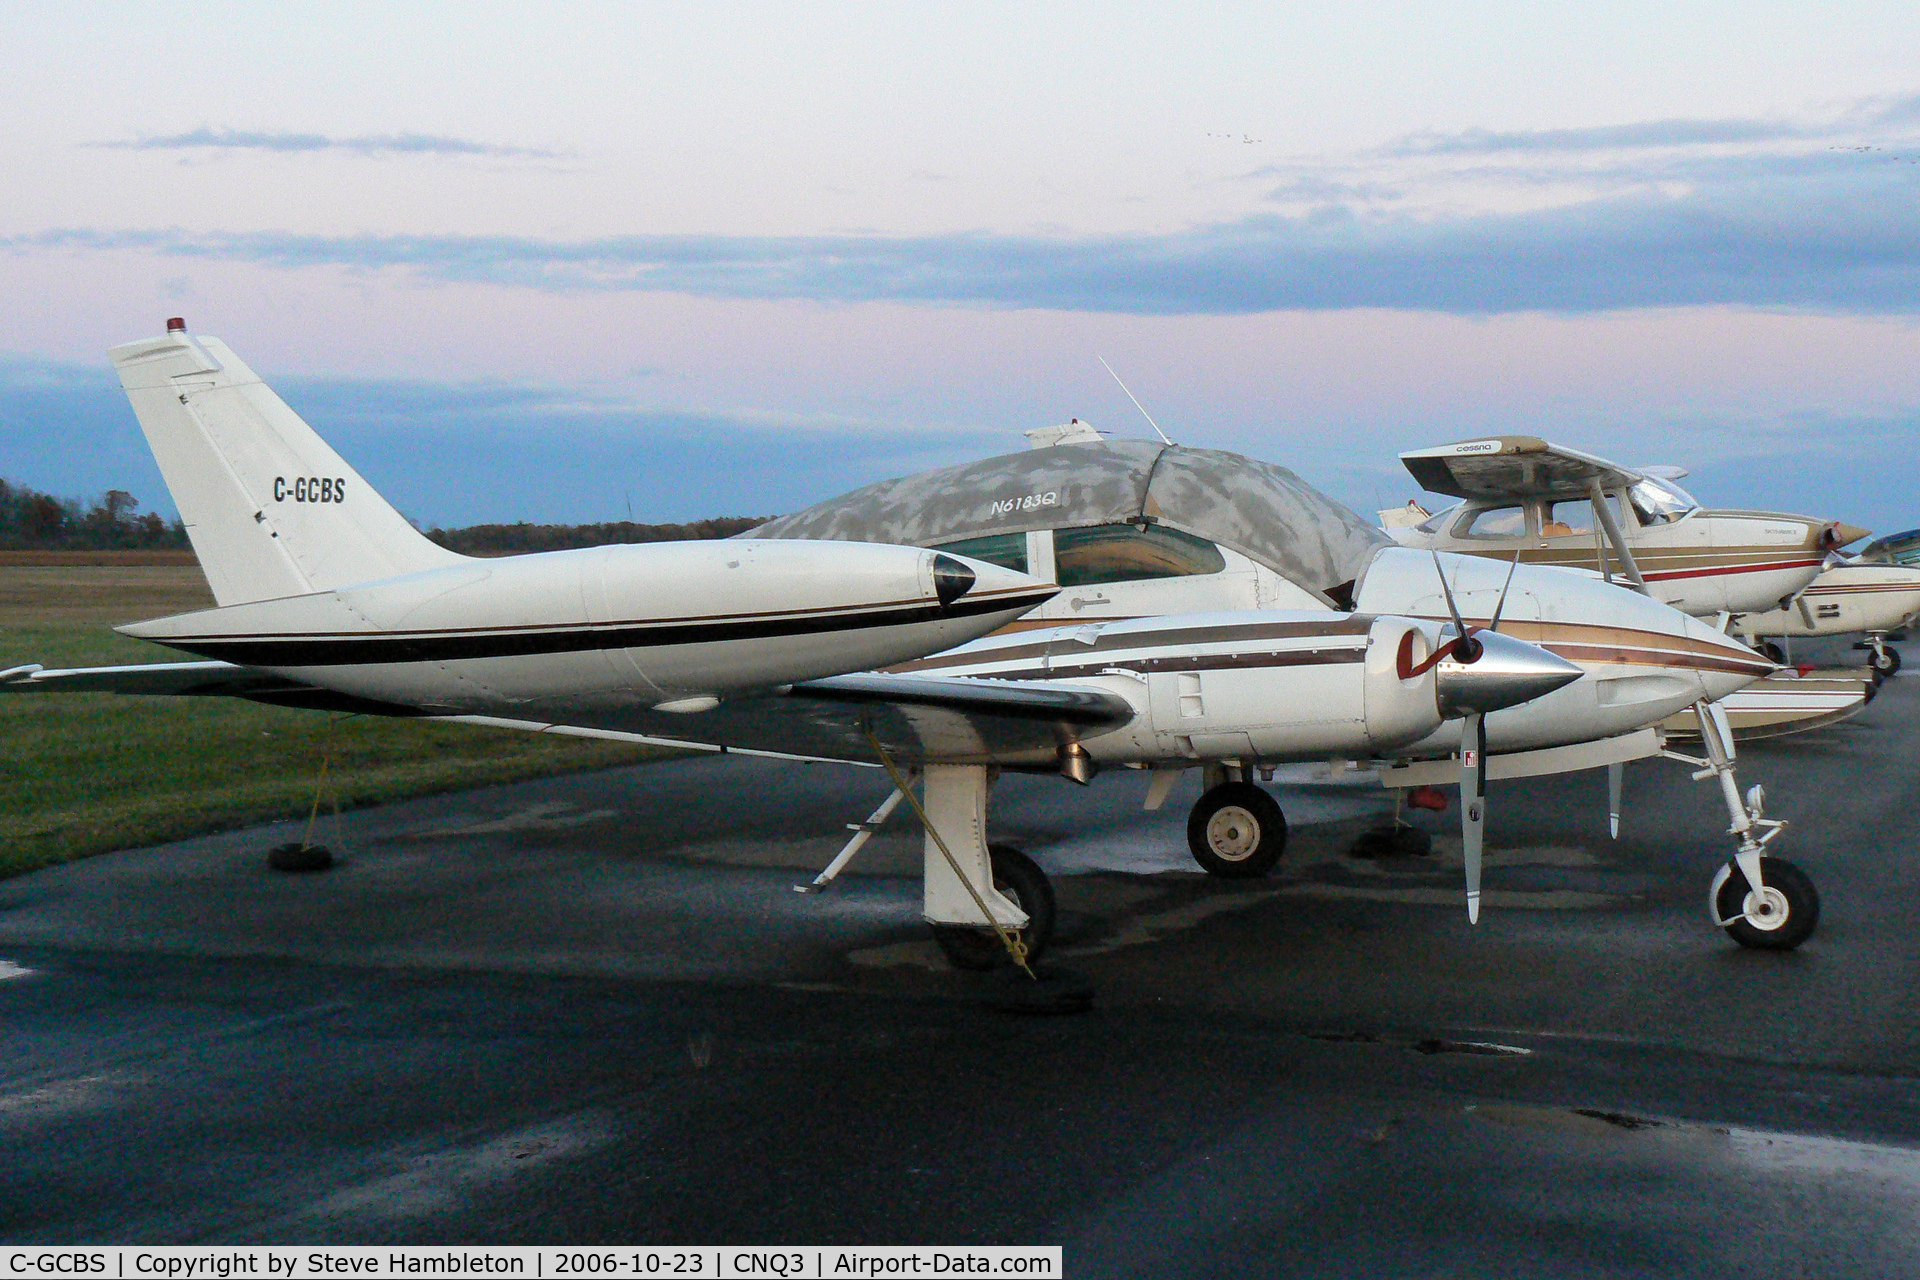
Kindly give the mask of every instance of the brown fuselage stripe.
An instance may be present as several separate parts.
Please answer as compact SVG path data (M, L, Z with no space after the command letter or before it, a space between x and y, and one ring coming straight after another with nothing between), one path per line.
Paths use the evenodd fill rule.
M1097 635L1093 644L1084 644L1066 630L1042 642L1006 646L991 653L979 650L968 653L939 655L889 668L894 674L1049 656L1066 646L1064 656L1079 657L1087 654L1110 653L1183 644L1252 644L1262 641L1368 635L1375 619L1372 615L1344 615L1322 622L1262 622L1224 626L1192 627L1147 634L1126 631ZM1110 625L1120 619L1100 619L1081 624L1086 627ZM1067 629L1073 625L1056 622L1050 625Z
M1348 665L1365 661L1365 648L1284 651L1244 654L1178 655L1155 658L1120 658L1069 666L1027 667L1010 670L984 670L977 673L981 678L1011 680L1056 679L1092 676L1119 669L1142 674L1155 673L1266 669L1323 665Z
M814 612L791 610L754 614L537 627L467 628L396 633L337 633L154 637L157 643L244 666L301 667L445 661L675 646L818 635L933 622L1020 607L1028 599L1048 599L1051 591L966 595L943 607L935 600L908 601L857 609Z

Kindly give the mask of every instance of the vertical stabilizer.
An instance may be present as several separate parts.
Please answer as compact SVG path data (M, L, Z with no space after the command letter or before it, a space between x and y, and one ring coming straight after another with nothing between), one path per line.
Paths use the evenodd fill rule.
M428 541L219 340L188 335L182 322L170 321L168 335L117 346L107 353L124 386L220 606L309 593L456 563L463 558Z

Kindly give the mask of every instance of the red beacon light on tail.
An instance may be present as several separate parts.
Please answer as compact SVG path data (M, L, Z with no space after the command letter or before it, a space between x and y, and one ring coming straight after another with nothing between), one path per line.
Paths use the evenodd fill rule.
M166 323L167 333L184 332L187 327L184 318L178 317L168 318Z

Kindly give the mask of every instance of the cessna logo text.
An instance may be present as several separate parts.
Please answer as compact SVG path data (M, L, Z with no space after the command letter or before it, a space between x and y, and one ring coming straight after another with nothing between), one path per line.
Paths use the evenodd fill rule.
M289 481L283 477L275 477L272 493L276 502L293 501L299 503L344 503L345 479L339 478L300 477Z
M1029 494L1021 497L995 501L990 504L990 515L1000 515L1059 505L1059 494L1056 490L1042 493Z

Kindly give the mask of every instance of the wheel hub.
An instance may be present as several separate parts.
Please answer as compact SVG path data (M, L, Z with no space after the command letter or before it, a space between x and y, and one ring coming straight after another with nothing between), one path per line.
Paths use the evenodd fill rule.
M1247 810L1237 806L1226 806L1213 815L1207 826L1208 845L1222 860L1241 861L1255 853L1260 841L1259 821Z
M1743 904L1743 915L1746 921L1756 929L1772 932L1786 925L1790 910L1788 899L1777 889L1767 885L1757 892L1749 891Z

